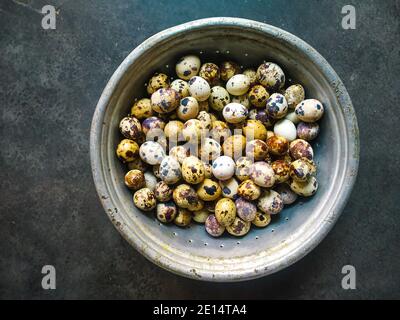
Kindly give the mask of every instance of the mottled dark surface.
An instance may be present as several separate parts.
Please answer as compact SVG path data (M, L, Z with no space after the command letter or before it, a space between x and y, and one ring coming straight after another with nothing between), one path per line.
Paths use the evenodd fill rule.
M57 0L2 0L0 4L0 70L1 124L0 154L1 158L0 185L0 298L32 299L81 298L304 298L400 298L400 215L397 201L400 193L399 165L399 91L400 86L399 31L400 2L392 0L382 1L316 1L179 1L179 7L159 1ZM89 137L90 123L96 103L108 79L126 55L147 37L165 28L187 21L210 16L238 16L266 22L298 35L317 49L330 63L344 81L356 108L361 136L361 162L358 180L349 202L337 225L317 249L295 265L275 275L245 283L214 284L185 279L162 270L146 260L123 240L104 213L93 186L89 158ZM59 6L56 30L42 30L40 8L49 2ZM357 290L347 292L341 288L341 267L350 263L357 268ZM57 290L41 290L41 267L50 263L57 268ZM350 3L357 7L357 30L341 29L341 7Z

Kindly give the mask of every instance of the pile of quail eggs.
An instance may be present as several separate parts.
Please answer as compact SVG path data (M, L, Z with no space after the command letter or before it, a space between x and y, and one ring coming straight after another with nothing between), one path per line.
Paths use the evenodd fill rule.
M155 211L157 219L164 223L173 223L181 227L187 227L192 220L204 225L207 233L215 237L221 236L225 231L234 236L242 236L249 232L251 226L265 227L271 222L271 215L279 214L285 206L294 203L299 196L306 197L314 195L318 187L313 149L309 142L316 138L319 132L318 120L324 115L323 103L315 99L306 99L303 85L289 82L280 66L271 62L264 62L256 69L249 68L244 70L234 61L226 61L218 65L210 62L202 63L196 55L186 55L176 63L176 80L160 72L151 77L146 85L149 96L135 101L128 116L121 120L119 128L124 138L118 145L116 152L119 159L127 165L128 171L125 176L125 185L134 192L133 201L136 207L146 212Z

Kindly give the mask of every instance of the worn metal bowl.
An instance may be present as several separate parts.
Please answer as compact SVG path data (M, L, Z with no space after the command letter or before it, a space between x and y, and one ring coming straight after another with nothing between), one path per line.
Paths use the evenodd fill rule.
M146 40L129 54L115 72L101 95L92 122L90 142L91 161L95 185L106 212L115 226L127 241L149 260L162 267L177 274L196 279L214 281L241 281L268 275L289 266L310 252L327 234L338 218L349 196L357 175L359 152L359 140L357 122L352 103L342 82L326 60L312 47L292 34L266 24L238 18L211 18L186 23L163 31ZM319 171L318 176L320 187L316 195L309 199L300 201L284 210L266 229L253 228L244 238L237 238L227 235L220 238L211 238L205 231L203 225L193 225L188 229L159 223L153 215L147 215L134 207L131 192L124 186L123 179L126 169L115 156L115 148L121 138L118 129L119 120L128 113L134 98L145 96L144 84L154 71L163 71L174 75L174 67L178 58L187 53L196 53L205 61L220 61L224 59L233 59L245 66L257 66L264 60L273 61L282 66L289 78L304 85L307 96L319 99L325 104L326 112L321 122L321 134L313 144Z

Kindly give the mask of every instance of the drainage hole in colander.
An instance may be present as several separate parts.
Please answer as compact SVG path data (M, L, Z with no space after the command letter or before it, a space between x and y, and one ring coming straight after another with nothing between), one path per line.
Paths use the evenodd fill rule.
M260 238L257 236L254 238L257 240Z
M225 246L222 244L221 243L219 247L222 248Z
M240 241L236 241L238 242L235 244L240 245Z
M274 232L275 230L276 229L271 229L271 232Z
M204 243L204 246L207 246L208 244L209 243Z
M175 232L173 232L173 236L177 236L177 233Z
M188 242L191 243L194 241L191 239L189 239Z
M287 217L284 219L287 221L290 219Z

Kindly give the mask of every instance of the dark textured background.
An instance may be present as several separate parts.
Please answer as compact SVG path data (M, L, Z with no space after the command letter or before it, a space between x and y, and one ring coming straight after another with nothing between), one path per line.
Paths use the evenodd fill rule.
M0 174L0 298L32 299L79 298L304 298L400 298L400 213L398 209L399 187L399 91L400 87L399 32L400 1L215 1L194 1L24 0L0 0L0 95L1 99ZM245 283L223 284L204 283L175 276L150 263L124 241L104 213L93 186L89 158L89 141L90 121L100 94L112 73L131 50L149 36L168 27L191 20L211 16L234 16L248 18L272 24L295 34L314 46L331 64L345 83L357 112L361 138L361 159L358 180L348 204L337 224L324 241L309 255L293 266L275 275ZM40 8L47 3L59 6L56 30L42 30ZM57 268L57 291L41 290L41 267L50 263ZM350 263L357 268L357 291L341 290L341 267ZM341 7L346 4L354 4L357 10L357 30L341 29Z

